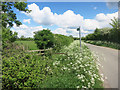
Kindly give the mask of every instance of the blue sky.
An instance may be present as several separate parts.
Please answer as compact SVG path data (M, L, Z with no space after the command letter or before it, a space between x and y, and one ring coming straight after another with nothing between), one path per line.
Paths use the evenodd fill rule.
M60 34L67 35L67 36L72 35L76 37L78 36L77 32L75 29L79 26L81 26L82 34L82 36L84 36L88 34L93 32L96 27L98 28L111 27L109 26L110 20L114 17L118 17L117 15L118 9L110 9L108 8L109 2L107 5L106 2L27 2L28 4L28 9L32 9L32 12L29 14L27 14L23 12L21 12L16 9L14 9L15 12L17 16L18 20L19 20L24 24L19 27L14 26L12 29L14 31L18 32L19 36L23 35L27 37L33 37L33 32L37 31L37 29L39 30L48 28L54 33ZM68 27L73 27L75 28L70 28Z

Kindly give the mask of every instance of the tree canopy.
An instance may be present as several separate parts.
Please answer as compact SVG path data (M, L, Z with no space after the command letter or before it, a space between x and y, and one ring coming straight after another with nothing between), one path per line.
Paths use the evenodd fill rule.
M12 28L14 23L18 26L22 24L17 18L16 14L13 10L13 8L15 8L19 10L20 11L24 11L28 13L32 10L29 10L25 7L27 7L27 3L23 2L3 2L1 3L2 9L1 13L2 21L2 42L3 48L7 47L8 43L9 45L10 43L15 41L17 37L17 33L15 31L14 33L10 30L11 26Z
M35 42L37 45L39 49L43 49L51 47L53 47L54 43L54 36L51 31L50 33L50 30L46 29L47 30L43 29L44 30L35 32L34 38Z
M22 24L18 19L17 21L17 17L13 10L13 8L15 8L19 10L20 11L24 11L28 13L31 11L27 9L26 10L27 4L28 3L22 2L4 2L0 3L2 4L2 26L4 27L8 27L6 26L11 27L13 26L13 22L14 23L18 26Z

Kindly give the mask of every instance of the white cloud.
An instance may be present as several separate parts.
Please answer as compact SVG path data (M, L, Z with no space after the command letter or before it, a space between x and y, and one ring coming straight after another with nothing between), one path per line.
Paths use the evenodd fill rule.
M41 25L58 25L56 26L60 27L55 30L51 32L65 35L69 35L72 34L74 36L78 36L78 32L76 30L77 27L82 26L82 33L85 35L91 32L88 30L93 30L93 31L97 28L110 27L109 23L110 23L112 18L114 17L118 17L118 12L113 13L109 14L100 13L95 16L95 18L91 19L84 19L84 17L79 14L75 14L72 10L68 10L63 13L64 14L59 14L53 13L49 7L44 7L44 8L40 10L39 6L38 6L35 3L28 5L28 9L32 10L32 12L28 14L27 13L23 13L31 17L33 20ZM97 9L97 7L94 7L94 9Z
M96 7L92 8L95 10L98 8Z
M91 19L85 19L83 23L85 23L83 25L83 29L88 30L95 30L97 28L95 27L100 28L99 23L97 20Z
M81 25L82 25L83 19L83 17L79 14L75 14L73 11L69 10L67 11L62 14L58 15L56 14L54 15L55 19L55 24L61 27L77 27Z
M100 28L106 27L110 27L109 23L112 21L110 20L114 18L114 17L118 18L118 12L116 12L111 14L107 14L101 13L96 15L95 20L98 21Z
M45 25L58 25L60 27L77 27L81 25L82 26L83 26L88 29L88 25L90 29L98 27L102 27L103 26L99 26L99 22L100 23L103 21L111 21L109 20L115 16L116 17L118 12L110 14L106 14L106 15L103 13L98 14L97 13L96 18L92 19L84 19L83 16L79 15L81 14L76 14L71 10L69 10L63 13L64 14L59 14L53 13L49 7L45 7L41 10L39 9L39 5L38 7L35 3L28 5L28 9L32 10L32 12L28 14L27 13L25 14L33 18L34 21L40 24ZM97 9L97 7L93 7L96 9ZM93 26L90 26L91 25Z
M57 28L56 30L52 31L54 34L60 34L70 36L71 35L75 37L79 37L79 32L75 29L62 28ZM83 37L84 35L89 33L90 32L83 30L81 27L81 32Z
M58 34L67 35L66 29L62 28L57 28L56 30L52 31L54 34Z
M23 24L18 27L14 24L13 29L12 27L12 31L17 32L18 32L18 35L20 38L23 34L25 37L33 37L35 31L43 30L44 28L42 26L30 27L29 27L24 24Z
M33 18L34 21L40 24L45 25L55 25L55 24L59 26L60 27L76 26L78 26L82 24L81 22L83 21L83 17L79 14L76 15L73 11L69 10L63 13L64 14L59 14L59 15L55 13L53 14L54 13L50 11L52 10L48 7L44 7L41 11L39 8L34 2L33 4L29 5L28 4L28 9L32 10L32 12L28 14L27 13L25 14Z
M26 22L30 24L30 20L32 19L24 19L23 22L25 22L26 24Z

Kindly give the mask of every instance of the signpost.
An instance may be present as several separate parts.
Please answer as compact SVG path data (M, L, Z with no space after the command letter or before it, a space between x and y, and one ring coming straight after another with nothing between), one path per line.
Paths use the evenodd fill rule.
M81 32L80 27L76 29L78 30L76 31L79 31L79 35L80 41L80 50L81 48Z

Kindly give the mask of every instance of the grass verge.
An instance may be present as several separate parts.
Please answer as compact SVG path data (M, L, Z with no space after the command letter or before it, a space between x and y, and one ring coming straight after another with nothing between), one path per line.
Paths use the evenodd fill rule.
M96 45L101 46L107 47L120 50L120 44L107 41L96 41L86 40L88 41L84 41L84 42Z
M96 62L96 59L84 43L82 43L82 49L81 47L82 52L81 50L80 52L79 41L75 41L68 47L64 47L61 51L62 53L66 53L67 54L54 55L52 56L53 60L53 62L51 66L49 66L49 70L52 71L52 75L50 76L44 81L43 82L41 87L44 88L103 88L102 84L104 83L101 80L101 76L100 76L98 71L98 67L95 62Z

